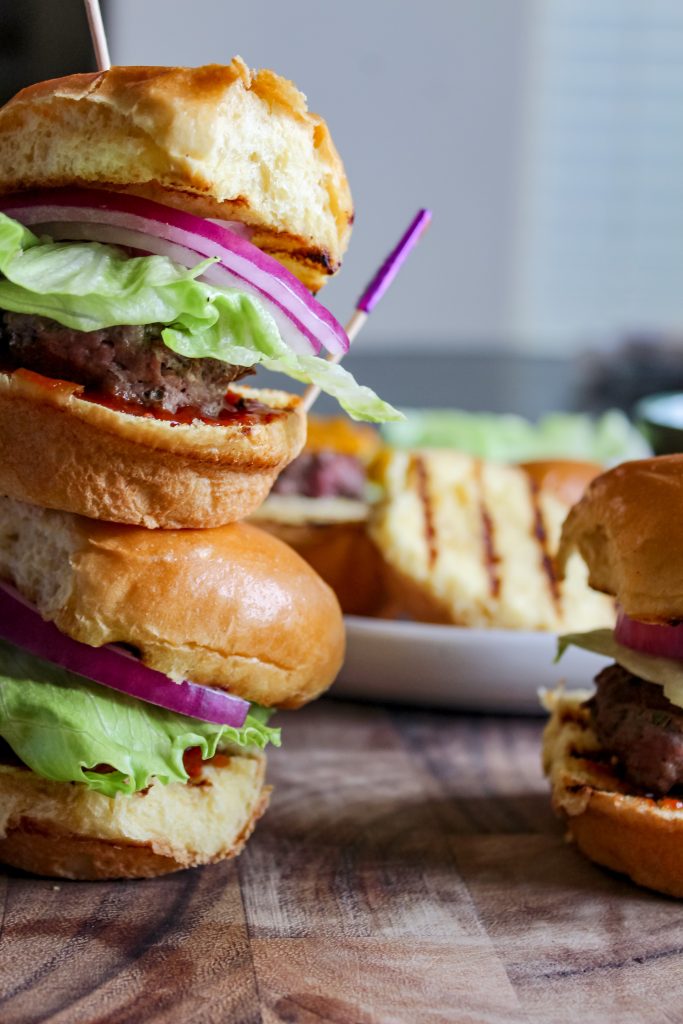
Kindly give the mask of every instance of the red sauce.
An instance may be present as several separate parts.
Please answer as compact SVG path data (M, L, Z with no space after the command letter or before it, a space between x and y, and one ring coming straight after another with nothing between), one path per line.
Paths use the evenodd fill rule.
M82 400L119 412L139 417L167 422L173 425L183 424L188 425L198 421L209 425L220 426L239 424L249 427L262 423L269 423L285 414L288 410L273 409L253 399L243 397L229 390L225 396L225 405L217 417L206 416L196 406L181 407L173 413L161 408L146 406L88 389L79 384L45 376L34 371L22 368L10 369L0 365L0 372L6 372L54 394L62 394L65 398L73 395Z
M530 495L534 514L533 535L539 544L542 567L546 575L553 602L559 607L561 597L560 588L551 554L540 501L540 490L538 485L533 479L529 478Z
M228 391L225 398L226 404L217 417L205 416L196 406L187 406L181 407L173 413L158 407L146 407L139 404L85 389L79 396L82 400L130 415L167 422L173 425L183 424L187 425L199 421L208 425L221 426L238 423L247 426L253 426L259 423L268 423L284 414L284 410L273 409L255 400L245 398Z
M674 798L667 797L659 800L658 802L660 807L670 810L683 810L683 800Z
M415 476L417 492L422 505L425 537L428 551L428 562L430 569L435 565L438 555L438 551L433 507L430 495L429 477L425 461L419 456L415 455L411 457L408 473Z
M65 397L82 392L82 386L66 381L60 379L47 377L34 371L22 368L14 370L5 371L29 383L42 388L53 394L57 394L62 393Z
M475 463L474 475L479 495L479 508L482 531L482 541L484 552L484 558L489 580L489 590L492 598L499 598L501 589L501 580L499 572L500 558L496 548L494 522L486 506L482 478L482 463L479 461Z
M230 762L230 758L222 753L217 753L211 758L204 760L202 759L201 748L197 747L187 749L183 756L183 760L184 768L191 780L198 779L202 774L204 768L208 765L218 768L228 766Z

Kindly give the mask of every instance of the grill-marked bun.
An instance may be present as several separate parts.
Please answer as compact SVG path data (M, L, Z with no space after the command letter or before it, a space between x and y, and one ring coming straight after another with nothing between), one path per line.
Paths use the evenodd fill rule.
M342 164L323 119L307 111L305 97L289 81L268 70L252 72L238 56L228 66L212 65L198 68L116 67L106 72L74 75L40 83L23 90L0 110L0 193L75 185L124 191L148 197L202 216L243 222L254 228L253 243L282 262L315 291L338 269L348 241L353 215L352 200Z
M201 423L175 424L151 417L131 415L77 397L82 390L76 385L63 385L25 371L0 374L0 492L22 501L105 520L157 528L212 527L239 520L257 508L268 493L278 473L298 454L305 440L305 418L297 398L284 392L233 386L230 391L267 405L271 412L255 423L237 421L218 426Z
M574 549L578 549L588 566L591 587L614 596L627 615L646 622L665 623L683 615L683 455L672 455L624 463L598 477L589 487L584 497L572 510L564 526L558 561L563 568Z
M154 531L110 524L37 508L4 498L0 500L0 577L10 580L46 619L52 620L62 632L93 647L120 642L139 649L143 662L174 679L221 687L248 700L267 706L296 707L316 697L331 684L342 663L344 644L343 620L334 593L297 554L273 537L248 524L235 524L212 530Z
M153 877L174 871L237 856L267 805L270 788L264 786L265 756L256 754L247 756L231 756L226 766L205 765L200 776L190 783L152 784L148 789L128 797L110 798L77 783L73 784L44 779L27 768L0 764L0 861L39 875L85 880Z
M394 451L381 458L379 481L384 486L384 498L372 511L370 530L388 569L390 591L398 605L420 620L475 627L576 631L614 625L613 603L588 589L585 568L579 557L573 559L565 581L558 581L552 561L568 505L552 493L540 487L519 467L488 463L454 451L436 450L411 452Z
M544 732L543 764L552 786L552 804L555 811L566 823L568 835L586 856L599 864L626 875L640 885L677 897L683 897L683 809L677 806L678 801L665 799L657 801L638 795L633 795L613 770L590 724L590 713L582 704L591 694L587 691L576 691L566 694L546 693L545 704L552 713Z

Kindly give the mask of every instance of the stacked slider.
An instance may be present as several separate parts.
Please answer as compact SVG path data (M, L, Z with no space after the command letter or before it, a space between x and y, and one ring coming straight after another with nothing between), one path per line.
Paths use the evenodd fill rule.
M238 852L267 803L262 749L280 735L266 723L271 708L297 708L330 685L343 655L343 621L334 594L286 545L239 520L259 506L276 476L304 445L305 421L296 398L284 392L257 390L234 383L259 364L323 387L356 416L380 419L395 414L387 405L317 353L346 343L342 329L302 285L316 289L340 264L353 214L344 172L323 121L309 113L297 89L271 72L251 73L238 58L230 66L193 69L122 68L43 83L21 93L0 111L0 738L0 858L34 872L74 878L142 877L229 857Z

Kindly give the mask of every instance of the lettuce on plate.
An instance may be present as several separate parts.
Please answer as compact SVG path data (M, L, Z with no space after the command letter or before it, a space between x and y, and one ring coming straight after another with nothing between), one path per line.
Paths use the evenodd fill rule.
M221 748L263 748L269 743L280 746L280 730L268 727L269 710L253 704L243 726L239 729L197 720L148 704L93 683L0 640L0 735L24 763L42 777L61 782L80 782L111 798L118 793L131 794L146 787L154 778L164 784L189 780L182 762L185 750L200 747L203 760L211 757ZM114 771L98 772L93 769L105 765Z
M388 423L382 432L390 445L401 448L426 447L443 447L456 449L474 456L504 462L516 462L544 459L568 459L587 460L609 465L629 459L643 458L651 454L648 444L640 433L620 410L611 410L596 418L587 414L558 412L543 416L535 423L514 414L473 413L455 409L425 410L407 410L403 423Z
M74 330L91 331L119 325L163 324L162 339L171 350L190 358L209 357L244 367L260 365L301 382L315 384L324 392L334 397L352 418L376 421L399 420L402 415L368 388L358 384L348 371L319 357L294 353L283 341L273 318L255 297L237 289L217 288L197 279L214 260L205 260L189 270L162 256L131 257L115 246L94 242L54 242L38 237L18 222L0 213L0 309L50 318Z

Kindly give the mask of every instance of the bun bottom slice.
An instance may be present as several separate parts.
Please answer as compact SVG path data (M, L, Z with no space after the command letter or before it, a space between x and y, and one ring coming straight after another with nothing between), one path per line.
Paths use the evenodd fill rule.
M243 519L262 503L281 469L297 455L305 440L305 419L297 397L281 391L235 387L232 392L245 403L232 420L214 424L201 421L175 422L112 408L80 397L84 388L24 371L0 372L0 493L36 505L99 519L153 528L208 528Z
M224 766L205 766L199 776L188 783L163 785L153 782L148 788L130 796L110 798L76 783L55 782L41 777L27 768L0 764L0 860L9 865L38 875L80 880L92 880L149 878L238 856L268 804L270 787L264 785L266 758L262 755L226 757Z
M629 877L639 885L683 899L683 801L668 797L657 799L633 793L615 770L614 760L607 757L591 725L591 715L584 702L592 695L589 691L557 692L546 693L544 702L551 715L544 732L543 757L544 770L551 782L553 810L566 822L568 838L592 861Z

